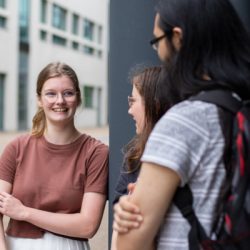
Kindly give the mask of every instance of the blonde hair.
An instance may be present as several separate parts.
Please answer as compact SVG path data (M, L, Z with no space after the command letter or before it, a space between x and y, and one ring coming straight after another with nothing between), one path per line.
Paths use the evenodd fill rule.
M41 92L44 84L47 80L51 78L65 76L69 77L72 81L74 85L74 87L77 93L78 105L79 106L82 102L81 98L81 94L79 86L79 82L77 76L75 72L71 67L64 63L58 62L54 62L56 63L51 63L49 64L39 73L37 81L36 93L39 98L41 97ZM33 121L32 130L32 135L39 137L43 135L46 128L46 119L44 111L40 106L33 118L32 123Z

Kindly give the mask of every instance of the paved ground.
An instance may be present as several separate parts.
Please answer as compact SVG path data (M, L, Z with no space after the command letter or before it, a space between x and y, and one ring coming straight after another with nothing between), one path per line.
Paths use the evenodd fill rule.
M97 234L90 240L91 250L108 250L108 204L107 202L102 222L99 230ZM106 144L109 144L109 132L108 127L103 127L101 128L87 128L81 129L81 131L94 137L97 138L102 141ZM26 132L9 132L3 133L5 132L0 132L0 154L8 142L17 136ZM5 223L6 225L8 220L6 217L5 219Z

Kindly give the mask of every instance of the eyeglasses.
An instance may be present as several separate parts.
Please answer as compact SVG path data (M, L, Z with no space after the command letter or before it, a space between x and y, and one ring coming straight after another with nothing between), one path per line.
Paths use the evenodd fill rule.
M59 95L61 95L63 99L67 102L74 102L76 99L77 93L79 93L74 90L67 90L61 93L59 93L52 91L44 92L46 93L42 94L45 98L47 102L51 103L55 103L57 100Z
M135 101L135 100L132 96L128 96L128 104L129 108L132 106Z
M150 41L150 43L153 49L156 50L158 49L158 45L159 41L165 37L166 37L167 34L165 32L163 35L155 38Z

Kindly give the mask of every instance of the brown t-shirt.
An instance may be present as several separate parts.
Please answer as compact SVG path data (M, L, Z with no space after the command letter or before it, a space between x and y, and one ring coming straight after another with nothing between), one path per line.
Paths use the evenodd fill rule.
M7 181L13 185L12 195L20 200L26 206L46 211L57 213L76 213L80 212L83 197L85 192L94 192L106 195L107 191L108 163L108 147L99 141L87 135L83 134L75 141L66 145L57 145L47 142L44 137L36 137L29 135L23 135L17 138L7 145L3 153L0 158L0 179ZM6 232L8 235L16 237L37 238L42 237L44 230L24 221L17 221L11 219Z

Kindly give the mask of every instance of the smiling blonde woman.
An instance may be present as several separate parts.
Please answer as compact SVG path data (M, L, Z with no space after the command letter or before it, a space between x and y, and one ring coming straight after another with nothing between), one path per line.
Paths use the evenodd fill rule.
M85 134L81 134L74 125L74 116L77 108L81 103L81 95L76 74L71 67L63 63L51 63L40 72L37 82L37 91L38 110L33 119L33 125L32 134L25 134L15 139L7 145L0 159L0 213L11 218L5 236L3 230L2 222L0 229L0 250L67 250L74 249L85 250L89 249L88 239L94 236L101 222L106 199L108 168L108 147L99 141Z

